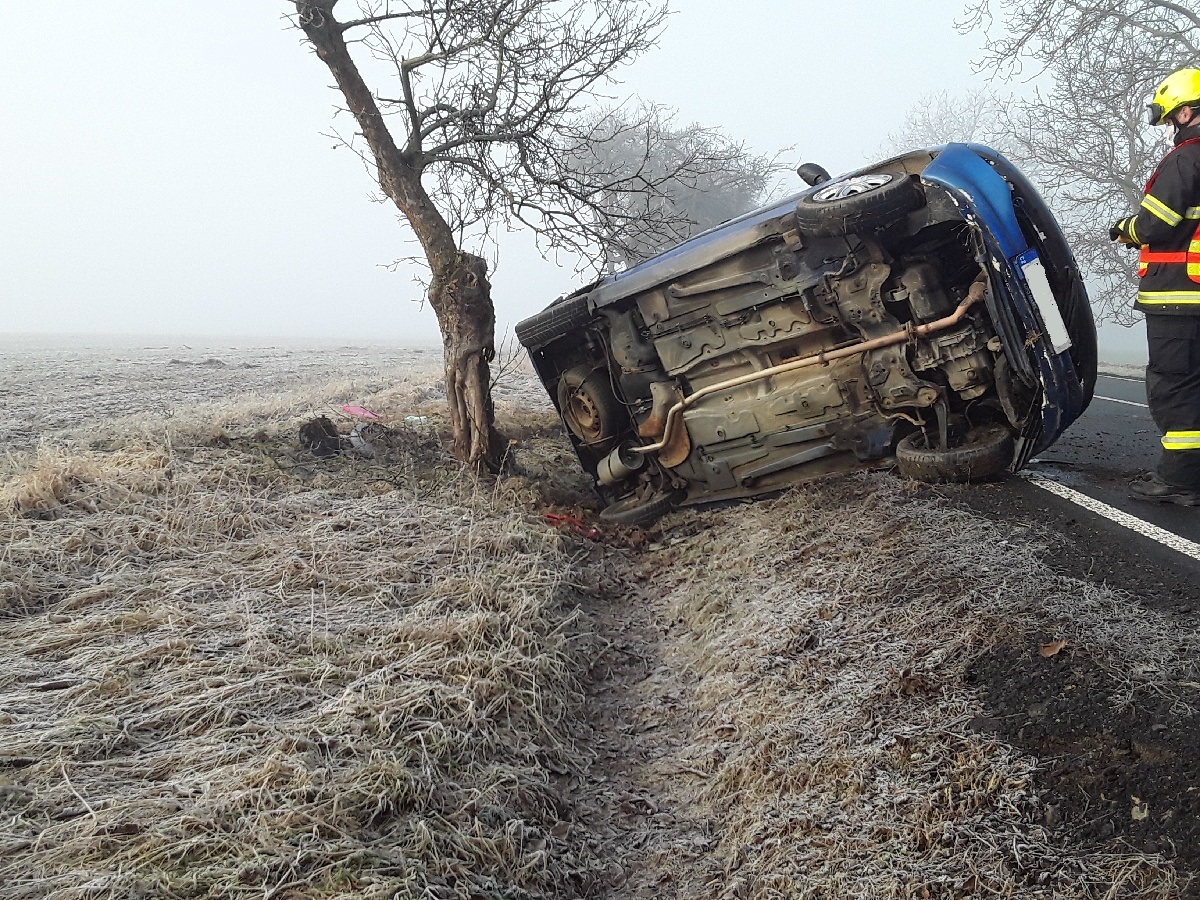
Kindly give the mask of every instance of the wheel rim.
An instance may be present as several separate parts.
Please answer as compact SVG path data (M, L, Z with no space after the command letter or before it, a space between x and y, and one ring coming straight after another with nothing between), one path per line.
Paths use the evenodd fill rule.
M604 432L604 423L600 408L593 397L582 386L572 391L568 405L565 412L579 437L586 442L591 443L597 442L607 436Z
M877 173L844 179L821 189L813 195L813 201L819 203L827 203L845 199L849 197L866 193L877 189L893 181L893 175L889 173Z

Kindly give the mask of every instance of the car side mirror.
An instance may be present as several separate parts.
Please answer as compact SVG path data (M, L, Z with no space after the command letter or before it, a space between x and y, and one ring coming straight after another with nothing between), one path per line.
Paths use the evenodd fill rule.
M802 164L797 168L796 172L808 185L813 186L830 180L831 177L827 170L818 164L809 162Z

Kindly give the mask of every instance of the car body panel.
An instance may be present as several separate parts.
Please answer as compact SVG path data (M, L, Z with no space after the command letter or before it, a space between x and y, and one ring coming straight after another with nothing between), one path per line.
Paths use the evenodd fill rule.
M1028 249L1028 242L1022 234L1012 206L1011 190L1007 182L992 169L984 159L963 144L952 144L945 147L922 173L922 180L941 184L949 189L986 223L1001 253L1010 260Z
M797 196L723 223L637 266L603 280L589 291L589 300L594 308L607 306L737 254L779 233L781 220L790 212Z

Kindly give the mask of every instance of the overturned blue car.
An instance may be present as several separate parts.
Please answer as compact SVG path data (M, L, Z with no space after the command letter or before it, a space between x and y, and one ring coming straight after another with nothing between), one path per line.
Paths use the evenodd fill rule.
M1028 180L997 152L976 144L951 144L906 154L835 179L811 163L798 170L811 187L799 194L735 219L566 297L519 324L516 330L564 423L582 464L606 504L602 518L624 524L645 524L675 506L758 495L833 473L895 464L905 476L932 481L981 480L1016 470L1054 441L1089 404L1096 375L1096 331L1079 269L1055 220Z

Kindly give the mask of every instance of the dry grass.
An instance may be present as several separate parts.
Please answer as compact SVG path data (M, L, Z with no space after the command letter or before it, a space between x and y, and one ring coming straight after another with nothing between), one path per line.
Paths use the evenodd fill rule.
M119 450L102 452L47 446L0 490L3 565L0 652L0 897L512 897L563 894L589 861L568 836L554 774L577 768L566 725L577 694L570 558L558 534L525 512L529 499L504 489L488 492L436 464L437 445L412 432L410 453L385 470L345 459L318 466L287 451L286 408L270 403L223 419L225 447L188 442L211 433L214 410L174 424L164 437L118 436ZM320 407L312 397L289 408Z
M1180 633L1155 614L1108 590L1051 573L1039 559L1039 545L971 515L911 497L902 482L888 476L863 476L824 483L805 492L725 513L704 536L677 548L671 571L689 573L666 592L673 610L694 632L693 659L701 677L695 692L706 723L693 740L691 766L706 775L696 802L709 808L718 852L707 861L708 893L715 897L1174 897L1179 889L1174 871L1158 857L1081 852L1050 836L1036 790L1036 762L969 725L982 711L978 691L965 680L967 664L991 645L1035 621L1058 620L1064 637L1106 661L1129 689L1171 692L1184 704L1194 685L1198 633Z
M767 503L672 517L666 540L643 551L608 549L592 560L541 520L540 501L580 496L574 462L528 372L498 391L506 426L523 441L528 476L489 487L459 477L435 434L445 421L434 372L425 366L245 399L219 399L119 421L83 418L27 454L10 457L0 491L0 898L516 898L604 895L614 835L587 834L580 796L649 788L608 782L571 793L595 759L571 737L632 724L590 721L577 678L626 623L594 642L574 603L585 584L635 585L651 614L688 626L677 648L667 627L644 630L663 643L646 654L676 661L692 689L656 699L674 720L701 723L676 760L656 760L691 781L663 867L675 867L677 897L1172 897L1179 885L1160 858L1083 852L1044 828L1035 760L969 726L982 707L965 666L1008 631L1048 617L1118 676L1123 703L1151 690L1192 707L1198 639L1107 590L1049 573L1036 535L1013 535L975 517L915 497L888 475L835 480ZM316 462L292 447L297 424L346 402L365 403L398 423L408 414L429 416L429 426L403 427L386 465L350 458ZM681 830L707 820L712 845ZM647 679L636 691L667 690Z
M361 402L408 380L416 373L428 383L426 373L440 365L441 350L375 346L347 346L330 343L320 347L250 341L166 346L152 339L112 338L109 346L54 336L45 337L0 335L0 375L4 389L0 394L0 448L35 449L42 435L78 428L82 423L97 422L100 437L143 427L157 421L193 417L198 405L220 401L232 409L248 406L244 398L229 404L228 398L302 396L312 391L313 383L339 381L352 392L351 402Z

